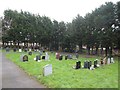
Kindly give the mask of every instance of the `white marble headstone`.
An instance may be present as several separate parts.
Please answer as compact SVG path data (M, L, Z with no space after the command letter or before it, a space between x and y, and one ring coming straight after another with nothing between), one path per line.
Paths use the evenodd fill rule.
M49 60L49 56L47 52L46 51L45 60Z
M108 58L107 63L108 64L110 64L110 58Z
M47 64L49 65L44 66L43 71L43 75L46 76L52 74L52 64Z
M112 56L111 61L111 63L114 63L114 60Z
M19 52L22 52L22 49L19 49Z

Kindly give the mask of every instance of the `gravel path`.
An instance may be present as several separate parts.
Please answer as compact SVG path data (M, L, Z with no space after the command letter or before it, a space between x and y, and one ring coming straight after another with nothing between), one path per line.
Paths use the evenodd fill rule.
M1 75L0 73L0 75L2 78L2 88L44 88L46 87L42 85L35 80L29 76L22 70L12 62L11 61L6 59L5 55L3 55L0 51L0 64L2 61L2 71L1 69L2 73Z

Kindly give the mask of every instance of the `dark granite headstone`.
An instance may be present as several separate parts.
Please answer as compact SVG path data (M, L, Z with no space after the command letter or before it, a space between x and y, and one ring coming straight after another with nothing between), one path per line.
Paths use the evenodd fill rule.
M85 61L84 64L84 68L88 68L88 61Z
M95 60L94 63L94 68L98 67L97 66L97 60Z
M25 47L24 52L27 52L27 48L26 49Z
M62 60L63 56L61 55L60 54L59 60Z
M45 56L42 56L42 59L45 59Z
M65 59L66 61L68 57L68 56L66 54Z
M77 61L76 64L76 69L82 68L81 67L81 61Z
M12 50L15 52L18 50L15 48Z
M41 60L41 59L40 55L37 55L36 57L36 61Z
M92 65L92 61L88 61L88 68L89 70Z
M28 61L28 57L29 56L25 55L23 57L23 62Z
M28 55L32 55L32 54L31 50L29 53L28 51Z

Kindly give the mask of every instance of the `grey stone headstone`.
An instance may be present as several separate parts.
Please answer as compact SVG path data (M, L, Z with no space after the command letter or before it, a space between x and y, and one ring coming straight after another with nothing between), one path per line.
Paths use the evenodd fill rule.
M24 62L23 61L23 59L24 55L21 55L20 57L20 61Z
M49 65L45 65L43 69L43 76L47 76L51 74L52 74L52 64L47 64Z
M110 64L110 58L108 58L107 63L108 64Z

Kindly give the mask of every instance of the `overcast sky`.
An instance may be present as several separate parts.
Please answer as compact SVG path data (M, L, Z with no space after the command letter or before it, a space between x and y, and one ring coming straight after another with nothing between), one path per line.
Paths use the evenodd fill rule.
M118 2L120 0L0 0L0 16L4 16L3 15L4 10L9 9L20 11L22 9L24 11L28 11L35 14L40 14L41 16L45 15L60 22L60 21L71 22L73 18L77 16L77 14L80 14L81 16L85 16L86 13L90 12L96 8L97 8L101 5L106 3L104 2L108 2L110 1L114 3Z

